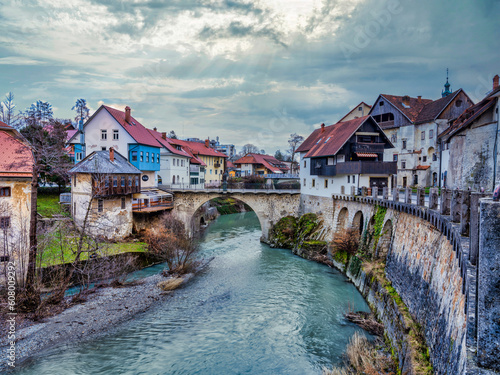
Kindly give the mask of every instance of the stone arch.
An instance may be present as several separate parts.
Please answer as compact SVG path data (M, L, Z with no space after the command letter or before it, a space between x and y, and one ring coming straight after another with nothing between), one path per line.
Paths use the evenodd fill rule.
M376 257L385 261L386 258L391 248L391 242L393 230L392 220L388 219L385 223L382 230L377 246L376 253Z
M353 218L352 225L353 228L357 228L359 231L360 235L362 234L364 227L364 219L363 212L361 211L357 211Z
M347 207L345 207L340 210L337 221L336 231L341 231L339 230L345 229L347 221L348 215L348 211Z

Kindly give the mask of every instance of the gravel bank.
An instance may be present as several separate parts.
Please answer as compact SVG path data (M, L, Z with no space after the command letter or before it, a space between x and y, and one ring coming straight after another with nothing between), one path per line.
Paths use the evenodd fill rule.
M35 357L41 352L58 345L75 343L107 333L111 328L134 317L135 315L145 311L154 304L162 301L167 298L169 293L163 292L156 286L158 282L166 278L160 275L154 275L144 279L137 285L118 288L107 287L98 290L87 297L87 301L71 307L59 314L39 322L34 322L30 325L21 329L17 330L16 357L16 368L29 357ZM0 344L1 361L0 366L0 373L8 370L6 358L8 346L5 338Z

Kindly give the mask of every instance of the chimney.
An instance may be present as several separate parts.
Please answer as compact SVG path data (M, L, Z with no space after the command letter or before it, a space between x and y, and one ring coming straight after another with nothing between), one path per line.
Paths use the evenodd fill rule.
M493 89L494 91L497 87L498 89L499 83L499 76L497 73L493 79Z
M210 144L209 139L206 139L205 141L205 145L208 149L210 146Z
M167 138L167 133L166 132L162 132L161 134L162 138L166 140Z
M128 123L130 123L131 115L131 108L128 106L126 106L125 109L125 121Z
M155 127L152 129L156 132L157 131L157 127Z
M321 125L321 132L322 134L325 130L324 131L325 125L323 122Z
M423 97L419 95L417 98L418 98L418 102L420 103L422 98Z
M114 162L114 148L112 147L110 147L109 152L109 157L111 162Z

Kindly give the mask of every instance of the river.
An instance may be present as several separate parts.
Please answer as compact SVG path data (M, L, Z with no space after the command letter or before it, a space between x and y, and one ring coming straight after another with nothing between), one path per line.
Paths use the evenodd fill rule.
M172 374L320 374L323 367L329 367L342 361L341 357L352 334L360 329L342 318L347 309L369 311L368 306L353 285L339 272L328 267L293 255L290 250L273 249L259 241L261 232L258 219L253 212L221 216L209 226L201 244L201 255L206 258L215 257L206 270L160 305L115 329L107 336L77 345L61 347L45 353L18 370L16 374ZM158 267L142 271L141 275L158 271Z

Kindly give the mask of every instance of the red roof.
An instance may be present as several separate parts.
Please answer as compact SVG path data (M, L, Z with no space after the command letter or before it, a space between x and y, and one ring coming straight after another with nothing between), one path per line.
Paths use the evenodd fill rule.
M171 140L168 138L164 139L161 133L154 130L148 129L152 136L153 135L160 145L168 150L172 153L178 155L191 158L193 156L192 155L188 153L183 149L180 150L175 147L176 146L171 144Z
M149 131L138 121L134 117L130 116L130 122L125 122L125 112L104 105L100 108L105 108L115 119L129 134L137 143L150 146L156 147L160 147L157 141ZM101 109L97 109L96 113L100 110Z
M184 148L188 147L193 155L198 155L218 157L226 158L229 157L225 154L212 148L206 146L205 143L191 141L187 141L176 139L172 139L169 141L173 144L181 145Z
M404 96L400 96L390 95L381 94L381 96L389 102L395 107L403 113L410 121L415 122L419 114L426 105L434 101L430 99L421 99L410 97L408 97L409 101L407 106L403 104L403 100Z
M286 173L289 169L287 165L282 162L278 160L273 156L261 154L254 154L250 153L235 161L234 164L238 165L245 164L258 164L262 165L267 169L274 173Z
M32 177L32 173L34 160L30 147L23 141L18 132L4 123L0 121L0 177Z
M335 155L349 139L360 126L372 116L366 116L343 122L339 122L333 125L323 127L314 131L302 144L297 151L302 152L307 151L306 158L311 157L315 157ZM371 121L375 122L373 119Z

